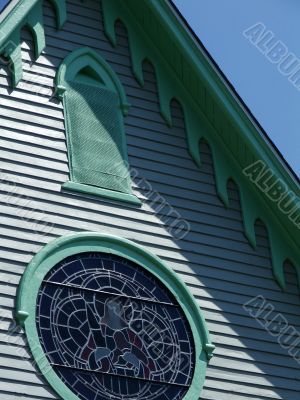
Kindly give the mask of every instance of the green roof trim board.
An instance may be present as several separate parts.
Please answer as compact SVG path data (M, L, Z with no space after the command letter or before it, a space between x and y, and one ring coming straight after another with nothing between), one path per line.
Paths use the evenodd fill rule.
M245 233L252 246L256 248L255 222L258 218L264 222L268 230L272 254L273 272L280 286L285 288L284 263L288 259L296 267L300 281L299 224L300 218L300 188L298 183L248 114L207 56L191 36L168 1L160 0L137 1L133 0L102 0L105 31L112 44L116 46L115 22L120 19L127 29L131 54L133 72L138 82L143 86L143 77L142 64L145 59L149 60L155 67L161 112L168 124L172 125L170 102L174 98L179 101L184 111L189 151L196 163L201 166L199 143L204 138L211 146L214 162L217 191L226 207L229 203L227 185L230 178L239 185ZM284 182L287 196L294 196L295 200L293 212L288 216L282 210L272 196L265 194L279 182ZM252 165L261 160L270 172L269 176L268 187L263 190L254 182L246 176L245 169Z
M35 255L22 277L18 290L15 316L19 324L25 329L31 351L40 370L54 390L65 400L78 400L77 396L68 388L53 370L43 351L38 335L36 321L36 308L38 292L44 278L51 269L60 262L70 256L81 253L90 252L101 252L120 256L138 264L161 281L176 298L189 323L195 344L195 368L192 383L183 400L194 400L198 398L203 387L207 363L212 356L215 346L211 343L207 326L204 318L196 301L185 284L179 279L177 274L172 270L159 258L146 249L130 241L111 235L104 235L92 232L84 232L58 238L47 245Z
M115 22L120 19L125 25L128 31L133 72L138 82L143 85L143 76L142 63L147 58L155 66L161 112L169 126L172 125L170 102L174 97L180 102L184 111L187 133L188 146L192 157L200 168L199 140L204 139L209 143L212 150L215 170L217 191L226 207L229 203L227 185L230 178L239 185L245 232L252 246L256 247L255 221L260 218L268 229L270 241L274 274L281 287L285 288L284 270L283 265L285 260L290 260L297 270L300 281L299 227L300 223L300 191L299 182L295 179L241 103L196 41L192 37L168 1L164 0L101 0L106 34L112 43L116 46ZM0 48L11 60L13 67L13 85L17 85L22 76L20 41L20 29L27 25L32 31L35 39L36 55L40 54L45 44L41 6L42 0L20 0L17 4L1 23L2 36L0 42ZM62 25L66 18L65 0L51 0L57 12L58 28ZM248 168L256 163L263 163L264 167L257 179L253 179L253 171L249 173ZM280 193L281 199L277 200Z

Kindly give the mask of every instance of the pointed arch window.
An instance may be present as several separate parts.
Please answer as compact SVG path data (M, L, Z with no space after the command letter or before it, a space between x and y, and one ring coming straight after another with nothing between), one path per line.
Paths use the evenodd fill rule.
M63 185L65 189L103 196L109 198L135 203L140 203L137 197L132 194L131 183L128 165L126 140L124 129L123 117L128 111L129 107L123 87L114 71L99 54L88 48L81 48L68 55L59 68L56 79L58 93L63 102L64 109L70 173L70 180Z

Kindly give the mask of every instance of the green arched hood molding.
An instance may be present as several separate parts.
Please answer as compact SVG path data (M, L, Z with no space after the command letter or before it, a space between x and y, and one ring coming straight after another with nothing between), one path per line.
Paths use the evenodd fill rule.
M230 205L227 188L228 180L232 179L239 187L245 234L252 246L256 247L255 223L258 218L263 221L268 230L271 249L274 276L281 287L285 287L284 269L283 265L286 260L291 261L298 273L298 278L300 283L300 188L299 183L284 164L261 130L243 106L207 55L191 36L168 0L101 0L105 32L112 44L117 45L115 26L116 20L121 20L127 28L133 73L141 86L144 82L142 64L145 59L150 60L155 69L161 113L168 124L172 125L170 103L173 98L177 99L183 108L186 126L188 147L191 155L196 163L201 166L199 143L201 139L205 139L212 149L218 195L226 206ZM271 196L266 196L266 191L244 173L245 169L256 162L263 162L266 167L263 184L269 178L274 182L284 182L289 193L295 195L293 214L289 215L283 212Z
M83 252L96 251L104 252L122 256L140 265L158 278L173 294L187 317L193 334L196 351L196 359L195 372L191 386L184 400L194 400L199 398L204 381L207 362L212 356L214 346L211 342L206 324L199 307L189 290L173 271L166 266L162 260L144 248L131 241L114 236L90 232L85 232L58 238L39 251L28 266L21 280L18 291L15 315L17 321L25 330L31 351L40 370L54 390L65 400L78 400L77 396L67 388L55 373L46 359L39 341L36 325L36 304L38 292L43 279L50 269L66 257Z
M35 55L37 59L45 47L45 37L43 19L43 0L19 0L18 2L11 11L0 24L1 35L0 42L0 54L3 55L9 59L12 66L12 78L13 86L15 87L21 79L23 74L22 69L21 47L20 40L20 31L25 27L29 28L34 38L35 50ZM65 0L50 0L54 7L56 12L57 28L61 28L66 20L66 4Z
M102 57L95 51L88 47L84 47L77 49L68 55L60 65L56 75L56 83L58 95L62 97L68 85L68 81L73 81L78 73L86 68L90 68L100 81L103 81L104 86L108 89L113 91L119 96L120 106L125 116L126 115L130 106L130 105L127 101L126 95L123 87L117 75Z

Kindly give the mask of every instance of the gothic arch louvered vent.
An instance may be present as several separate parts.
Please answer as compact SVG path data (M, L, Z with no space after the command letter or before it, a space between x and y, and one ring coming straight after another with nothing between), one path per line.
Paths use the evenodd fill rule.
M139 203L138 199L132 195L131 182L128 165L126 142L124 130L123 115L127 113L129 107L124 90L115 73L99 54L88 48L82 48L70 54L64 61L60 67L57 76L57 86L59 95L63 99L70 171L70 181L65 184L64 188L90 194L93 194L135 203Z

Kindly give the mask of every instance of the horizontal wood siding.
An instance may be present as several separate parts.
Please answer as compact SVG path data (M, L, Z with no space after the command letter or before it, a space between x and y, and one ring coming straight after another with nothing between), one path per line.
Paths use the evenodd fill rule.
M13 324L14 301L19 281L26 266L36 252L47 243L60 235L85 230L109 233L130 239L146 247L167 262L187 284L202 308L216 347L215 357L210 362L201 400L222 400L275 399L298 400L300 392L299 364L277 342L276 338L271 335L243 309L243 304L258 295L262 295L276 307L269 320L279 312L299 331L300 326L298 290L294 270L287 265L287 291L282 292L276 283L271 272L270 253L267 233L262 223L256 225L258 248L253 250L244 235L238 191L234 183L229 183L230 205L227 210L216 194L215 178L210 150L205 143L201 143L202 169L197 168L187 151L183 115L179 104L173 101L172 108L174 126L170 129L160 115L154 70L149 62L144 64L145 85L142 89L132 75L126 29L118 22L118 46L114 49L103 34L101 10L97 1L68 0L68 21L62 31L56 31L52 8L45 3L45 16L47 48L37 60L33 60L32 37L24 30L22 48L24 79L12 92L7 66L0 69L0 229L0 400L32 399L58 399L37 371L27 347L24 333ZM62 59L71 51L81 46L89 46L100 52L120 77L132 106L125 120L130 165L138 174L134 181L134 193L144 202L141 208L89 196L61 191L61 185L69 178L62 106L52 94L56 70ZM177 240L170 228L175 219L170 213L170 206L191 225L191 230L183 239ZM161 209L162 198L167 202Z

